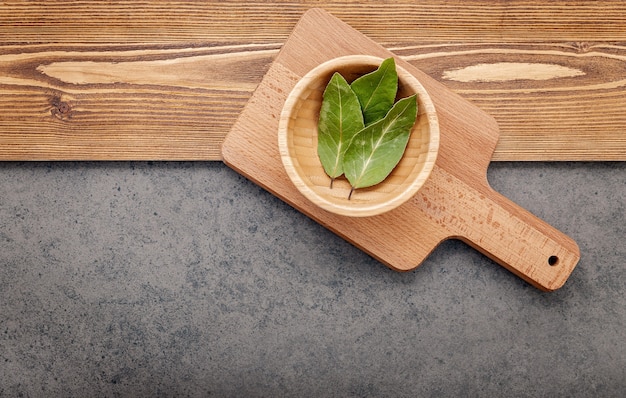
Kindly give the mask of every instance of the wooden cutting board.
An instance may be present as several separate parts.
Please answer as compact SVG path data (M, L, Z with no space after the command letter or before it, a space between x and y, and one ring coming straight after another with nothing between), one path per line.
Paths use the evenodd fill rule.
M278 150L277 135L279 117L286 98L298 80L314 67L330 59L346 55L363 54L386 58L393 54L323 10L315 9L304 14L224 141L222 155L226 164L394 269L404 271L417 267L439 243L448 238L462 239L514 273L540 289L550 291L562 286L579 260L579 248L573 240L491 189L486 179L486 171L499 138L499 127L493 118L405 61L397 60L398 64L416 76L429 93L437 111L441 133L440 150L433 173L415 197L392 211L373 217L353 218L326 212L302 196L289 179L283 167Z
M311 7L323 8L495 117L502 132L492 160L626 160L626 2L613 0L552 2L537 0L488 1L480 0L398 0L382 2L339 2L327 0L198 1L130 0L59 2L39 0L18 0L1 3L0 12L0 160L221 160L221 143L301 15Z

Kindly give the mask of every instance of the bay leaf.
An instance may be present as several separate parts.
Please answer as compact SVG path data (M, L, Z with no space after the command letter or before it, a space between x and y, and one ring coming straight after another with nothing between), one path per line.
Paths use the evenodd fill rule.
M380 183L388 176L398 163L403 155L410 136L411 130L417 118L417 96L413 95L398 101L383 119L366 127L354 136L344 155L343 166L345 175L352 187L350 197L355 189L368 187Z
M356 133L364 128L364 124L360 104L356 95L352 90L346 80L339 73L335 73L324 90L318 125L318 155L325 171L331 179L331 188L333 180L343 174L343 157L348 144Z
M398 79L394 57L391 57L383 61L377 70L362 76L352 82L351 87L359 99L364 117L364 121L366 126L375 122L383 118L393 106L398 88Z

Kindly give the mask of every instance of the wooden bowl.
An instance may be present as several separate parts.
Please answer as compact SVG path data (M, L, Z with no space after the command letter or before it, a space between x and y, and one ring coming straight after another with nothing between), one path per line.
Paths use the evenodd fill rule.
M349 200L348 198L351 188L345 177L336 178L331 189L330 179L323 169L317 153L317 128L323 92L333 73L338 71L349 83L357 78L378 68L384 59L371 56L355 55L336 58L319 65L304 76L296 85L286 100L279 120L278 142L281 158L289 178L303 195L318 206L328 211L345 216L361 217L378 215L396 208L414 196L430 175L436 160L439 144L439 126L434 106L427 92L415 77L397 65L398 79L398 99L418 93L418 115L403 157L388 177L381 183L371 187L356 189Z

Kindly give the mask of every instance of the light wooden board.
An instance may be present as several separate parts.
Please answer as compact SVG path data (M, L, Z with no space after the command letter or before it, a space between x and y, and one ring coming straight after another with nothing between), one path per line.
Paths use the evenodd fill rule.
M106 1L4 1L0 8L0 160L127 160L221 160L220 145L299 18L310 8L320 6L495 117L502 133L493 160L626 160L626 1L592 1L548 2L536 0L489 1L439 0L378 2L368 1Z
M228 165L394 269L404 271L417 267L442 240L456 237L467 242L528 282L543 290L553 290L562 286L579 260L579 248L573 240L491 189L486 179L486 171L499 136L497 124L493 118L408 63L397 59L398 64L418 79L430 95L437 111L441 137L438 157L432 173L424 185L412 199L391 211L372 217L347 217L325 211L304 197L290 180L281 161L278 146L278 125L282 109L288 95L299 80L311 69L331 59L347 55L365 54L385 58L393 54L322 10L311 10L302 18L223 143L223 158Z

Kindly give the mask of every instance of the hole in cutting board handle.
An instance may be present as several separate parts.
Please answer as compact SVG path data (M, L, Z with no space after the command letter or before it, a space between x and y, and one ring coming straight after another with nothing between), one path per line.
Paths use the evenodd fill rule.
M559 258L558 257L553 255L548 258L548 264L551 266L556 266L558 264L559 260Z

